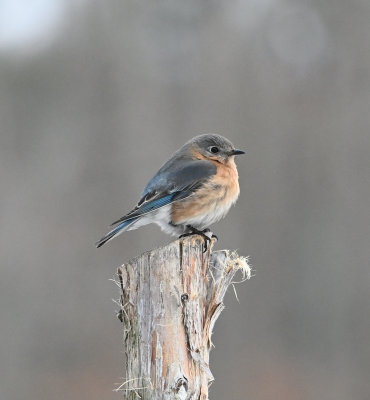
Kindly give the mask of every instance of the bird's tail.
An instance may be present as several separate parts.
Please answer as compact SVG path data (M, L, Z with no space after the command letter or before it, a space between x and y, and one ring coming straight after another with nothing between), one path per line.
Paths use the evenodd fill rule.
M133 218L124 221L110 231L97 242L96 243L96 247L98 248L115 237L127 230L138 218Z

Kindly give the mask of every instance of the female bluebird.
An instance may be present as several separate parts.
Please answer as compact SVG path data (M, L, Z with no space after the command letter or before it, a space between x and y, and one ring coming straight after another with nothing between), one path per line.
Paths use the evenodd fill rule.
M158 171L146 186L136 207L111 225L118 225L95 244L99 247L116 236L127 230L132 230L150 223L157 223L163 231L175 235L187 236L195 233L200 234L205 238L206 242L211 239L204 233L209 232L208 226L224 217L235 202L239 195L238 173L234 159L235 155L244 154L244 151L236 149L228 139L216 134L204 134L193 138L179 149Z

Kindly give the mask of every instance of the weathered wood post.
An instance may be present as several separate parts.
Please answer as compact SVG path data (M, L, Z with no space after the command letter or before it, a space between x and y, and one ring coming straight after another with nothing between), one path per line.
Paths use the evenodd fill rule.
M209 355L211 347L211 336L214 324L224 307L223 298L237 270L241 270L246 278L250 278L250 269L245 258L227 250L212 252L213 242L203 254L203 239L199 236L195 235L190 237L177 240L164 247L148 252L118 268L118 283L121 289L120 306L120 316L124 329L124 345L126 356L126 380L116 389L124 391L124 399L204 400L208 399L208 387L213 378L209 365Z

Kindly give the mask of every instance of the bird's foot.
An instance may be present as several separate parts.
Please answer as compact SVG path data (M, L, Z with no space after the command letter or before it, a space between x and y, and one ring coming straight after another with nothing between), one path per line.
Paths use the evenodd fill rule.
M202 232L206 234L212 238L210 239L216 239L214 240L218 241L218 236L214 234L213 233L209 228L207 228L202 231Z
M186 227L189 229L189 232L183 234L178 237L181 238L191 236L195 234L202 236L204 240L203 249L203 253L205 253L208 249L208 244L214 237L217 241L218 240L217 236L212 234L212 232L208 228L202 231L195 228L190 225Z

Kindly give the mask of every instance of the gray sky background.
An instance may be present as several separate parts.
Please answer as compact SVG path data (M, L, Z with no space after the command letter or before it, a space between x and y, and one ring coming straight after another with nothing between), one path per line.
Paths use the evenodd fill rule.
M210 390L212 400L350 400L368 400L370 395L370 244L370 44L370 2L362 0L297 1L265 0L135 2L131 1L0 0L0 224L1 277L0 284L0 399L94 400L123 398L112 390L125 379L121 327L115 316L117 289L112 282L117 266L148 249L167 243L171 239L154 226L127 233L97 251L93 245L113 221L132 208L148 179L179 146L196 134L211 132L223 134L248 153L238 161L242 197L225 220L212 227L219 237L217 248L238 249L240 254L251 256L255 278L237 287L239 304L231 291L226 297L226 309L216 325L210 365L216 379Z

